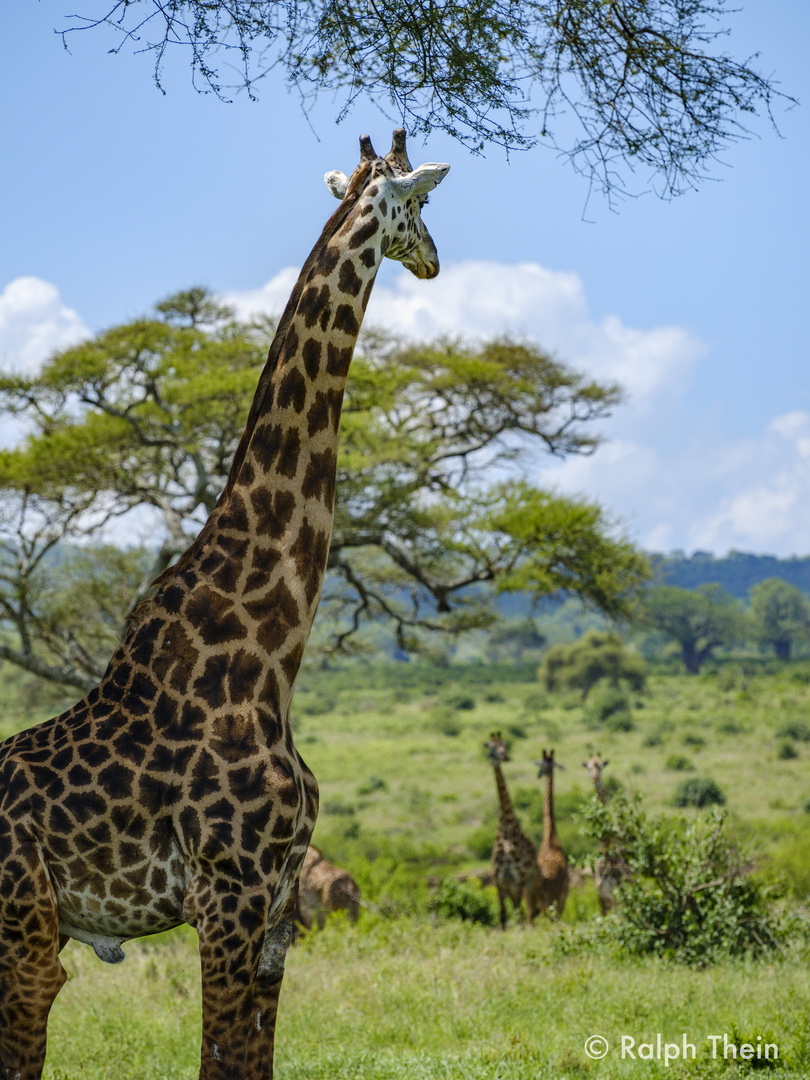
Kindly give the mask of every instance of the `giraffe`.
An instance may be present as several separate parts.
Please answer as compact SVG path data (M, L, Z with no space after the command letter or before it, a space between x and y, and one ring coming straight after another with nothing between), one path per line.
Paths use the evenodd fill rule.
M527 919L532 924L537 912L537 852L532 842L523 831L513 808L501 767L502 763L511 760L499 731L483 744L494 770L500 810L497 832L492 854L494 879L499 898L501 927L506 930L507 914L505 900L509 898L516 910L525 899Z
M554 903L558 917L562 916L569 889L569 875L567 859L556 831L553 796L553 768L565 768L554 761L554 750L542 751L542 760L534 763L539 767L538 778L546 778L544 798L544 827L543 836L538 855L538 907L541 912L547 911Z
M630 875L630 869L621 853L612 848L604 838L599 844L599 856L594 865L594 879L598 892L601 912L604 916L615 906L614 891L617 886ZM603 768L609 764L609 760L602 760L599 755L593 755L583 764L593 781L597 798L604 806L609 802L609 796L602 783L601 775Z
M350 921L355 922L359 915L360 893L356 883L349 873L326 860L318 848L310 845L305 857L300 876L295 918L305 929L311 929L315 921L321 931L325 925L326 913L341 910L347 911Z
M318 784L293 745L289 714L294 684L319 600L331 536L339 418L350 361L374 280L384 255L400 261L420 279L434 278L440 269L435 246L421 218L421 208L450 166L431 163L412 169L401 128L385 158L376 154L367 135L360 139L361 160L351 175L326 173L326 184L340 202L303 266L274 338L225 487L207 523L180 559L154 582L156 593L138 608L99 685L68 711L0 745L0 1078L37 1080L42 1074L49 1009L66 978L58 953L70 937L91 945L102 961L120 962L126 940L190 923L199 935L203 1009L200 1080L266 1080L271 1077L276 1013L292 919L295 886L317 816Z

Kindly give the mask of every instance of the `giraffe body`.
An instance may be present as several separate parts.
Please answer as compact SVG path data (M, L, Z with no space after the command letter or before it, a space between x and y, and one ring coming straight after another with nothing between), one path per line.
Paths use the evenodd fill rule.
M224 491L207 523L185 554L155 582L157 593L137 610L99 685L74 707L0 745L0 1078L38 1080L45 1060L47 1013L66 976L57 954L70 937L88 943L108 963L122 960L124 941L189 922L199 934L203 1000L201 1080L266 1080L271 1077L276 1009L291 928L295 886L317 815L318 785L293 745L289 714L294 683L318 604L328 554L333 512L339 417L351 356L382 256L399 259L419 278L438 274L438 257L419 213L428 193L447 173L447 165L409 166L401 128L388 155L380 159L364 136L360 163L350 178L328 173L326 182L342 201L303 267L274 339Z
M509 899L517 911L524 902L529 923L533 922L537 912L537 852L533 843L523 831L512 804L501 768L502 763L509 760L508 752L498 732L484 744L494 770L500 810L497 831L492 853L493 875L499 899L501 927L506 930L507 918L506 900Z
M309 845L300 876L295 918L307 929L311 929L316 922L321 931L325 925L327 913L345 910L353 923L357 920L360 906L360 894L357 884L348 872L325 859L319 849Z
M614 895L616 889L631 873L630 868L621 853L612 848L604 839L599 842L599 855L594 865L594 880L597 888L602 916L612 910L616 903ZM593 782L598 800L604 805L609 801L609 796L602 783L601 776L602 770L609 762L595 755L582 764L588 771Z
M562 916L570 885L568 864L562 845L557 834L554 810L553 783L553 769L563 767L554 762L554 750L547 752L543 750L542 760L536 763L539 767L539 778L545 777L546 783L544 798L544 832L538 855L538 908L541 912L548 911L553 905L558 916Z

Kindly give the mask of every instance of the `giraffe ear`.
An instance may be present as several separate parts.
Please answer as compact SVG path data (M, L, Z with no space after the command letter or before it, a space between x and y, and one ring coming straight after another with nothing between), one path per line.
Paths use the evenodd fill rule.
M392 188L404 196L414 195L418 196L426 194L440 183L451 167L447 164L430 162L420 166L412 172L399 177L391 177L390 184Z
M331 193L339 200L343 199L348 188L348 178L342 171L334 170L324 174L324 180Z

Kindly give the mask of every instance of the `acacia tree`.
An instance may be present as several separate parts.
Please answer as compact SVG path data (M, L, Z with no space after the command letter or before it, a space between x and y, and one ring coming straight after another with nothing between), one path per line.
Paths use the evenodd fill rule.
M715 648L738 640L745 633L745 618L734 597L715 583L706 583L692 590L667 585L650 588L643 598L638 614L642 622L677 642L680 647L681 658L688 673L696 674Z
M780 578L774 577L760 581L751 587L749 594L754 631L759 641L772 646L777 657L784 660L790 659L793 646L800 642L806 642L810 633L810 602L799 589Z
M748 134L744 121L761 110L769 115L777 91L772 81L756 72L750 59L738 61L717 47L730 25L725 0L441 0L346 0L171 0L86 0L84 15L73 4L63 38L76 29L110 27L120 36L113 52L130 43L155 55L154 76L159 87L167 52L185 48L196 86L224 96L241 85L255 95L260 78L277 65L301 94L304 106L321 91L344 92L343 116L360 94L391 104L413 132L442 129L478 152L489 142L520 150L542 142L566 153L575 165L609 191L617 182L620 165L647 168L662 181L665 194L678 193L702 178L706 165L730 142ZM237 85L226 88L220 70L236 73Z
M613 529L599 506L546 493L510 475L539 447L557 454L592 453L599 441L586 425L607 413L619 398L619 389L590 382L530 346L498 340L475 350L447 341L415 348L370 332L353 363L342 419L335 518L327 581L316 627L323 652L352 649L368 622L387 622L402 647L413 650L426 630L456 633L494 620L483 586L527 590L538 596L564 589L610 615L622 615L646 573L646 560ZM19 446L0 452L0 486L6 511L0 522L0 655L36 674L82 688L95 685L130 609L147 593L152 579L189 545L222 491L267 348L271 325L239 323L202 290L190 290L159 304L153 317L118 326L55 356L34 376L8 376L0 380L0 408L25 416L32 430ZM122 551L109 547L75 548L114 524L136 543Z

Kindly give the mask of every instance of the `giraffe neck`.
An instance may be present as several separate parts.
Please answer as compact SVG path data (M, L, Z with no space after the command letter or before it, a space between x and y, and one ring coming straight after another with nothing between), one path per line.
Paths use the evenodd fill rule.
M517 820L514 811L500 764L496 762L494 765L494 771L499 802L500 810L500 820Z
M556 827L554 815L553 788L553 765L549 770L546 776L546 783L544 795L544 824L543 839L546 843L556 837Z
M606 791L602 784L601 778L601 774L595 778L594 784L597 797L601 804L606 805L608 802L608 796Z
M199 600L201 624L239 627L241 649L263 667L262 678L251 678L251 686L285 718L302 656L316 612L326 568L333 520L339 421L350 362L376 274L386 248L373 184L364 194L362 169L335 215L330 220L302 270L273 341L225 489L194 545L158 579L158 606L172 593L172 606L188 618L192 600L182 594L192 592Z

